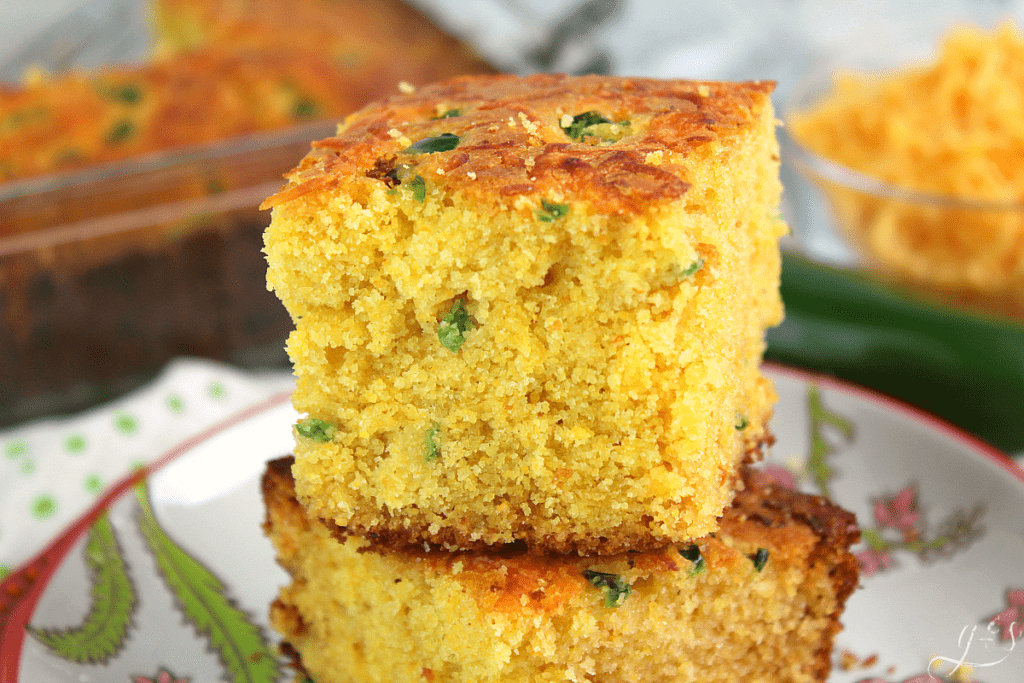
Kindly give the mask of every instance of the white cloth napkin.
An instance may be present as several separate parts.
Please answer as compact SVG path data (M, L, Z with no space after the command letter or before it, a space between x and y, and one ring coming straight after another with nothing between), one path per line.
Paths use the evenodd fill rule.
M87 510L99 494L140 465L152 462L187 438L278 393L292 390L293 378L286 371L246 372L218 362L181 358L171 363L154 382L124 398L70 418L44 420L0 432L0 579L44 548L63 528Z

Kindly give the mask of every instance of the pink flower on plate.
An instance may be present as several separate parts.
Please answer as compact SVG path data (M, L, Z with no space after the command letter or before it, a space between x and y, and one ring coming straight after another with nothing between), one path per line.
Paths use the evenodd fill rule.
M902 531L906 534L914 535L919 532L920 517L917 511L917 495L914 487L911 483L891 498L883 498L875 503L874 514L876 521L880 526L893 528Z
M1015 641L1024 635L1024 589L1016 589L1007 591L1007 608L987 621L1001 628L1001 641Z
M866 577L870 576L882 570L892 567L894 563L888 551L882 550L867 550L860 552L854 554L858 561L859 561L862 575Z
M165 668L161 667L157 675L151 678L140 675L133 676L130 683L190 683L192 678L178 678Z

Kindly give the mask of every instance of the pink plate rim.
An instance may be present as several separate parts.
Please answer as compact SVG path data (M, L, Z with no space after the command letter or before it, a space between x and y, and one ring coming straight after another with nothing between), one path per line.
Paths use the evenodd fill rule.
M937 432L994 462L1024 485L1024 463L1019 463L1001 450L957 426L940 417L879 391L849 382L830 375L772 362L765 362L763 366L779 374L827 387L838 392L848 394L887 408L899 414L902 418L918 423L932 431Z

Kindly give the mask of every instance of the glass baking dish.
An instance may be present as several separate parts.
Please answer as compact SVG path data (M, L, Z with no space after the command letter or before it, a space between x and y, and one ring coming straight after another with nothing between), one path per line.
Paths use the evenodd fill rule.
M226 101L265 102L269 113L237 128L288 125L274 130L159 152L64 173L0 183L0 427L34 418L77 411L131 390L154 376L172 358L185 355L223 360L245 368L289 367L283 344L293 324L277 298L267 290L261 238L270 216L257 207L284 184L283 175L303 159L312 141L333 135L338 119L372 99L397 91L401 78L417 84L461 73L492 72L492 68L401 0L367 0L338 3L333 0L270 0L240 3L229 0L62 0L61 7L2 8L0 17L25 28L13 54L0 52L0 76L11 82L76 71L90 76L115 65L144 68L169 58L171 62L196 51L195 68L210 68L206 76L223 76L250 59ZM301 83L314 102L315 122L293 113L293 124L277 121ZM180 97L190 83L172 69L151 76ZM291 47L315 41L317 60ZM310 81L290 82L299 73L312 75ZM205 102L182 100L182 106L203 107ZM172 106L170 124L181 123Z
M130 390L152 377L171 358L184 355L224 360L245 368L288 367L283 347L291 323L281 303L266 288L261 235L270 217L257 206L282 186L283 177L309 150L310 141L331 135L336 124L322 121L274 132L247 136L58 175L12 182L0 186L0 426L42 416L79 410Z

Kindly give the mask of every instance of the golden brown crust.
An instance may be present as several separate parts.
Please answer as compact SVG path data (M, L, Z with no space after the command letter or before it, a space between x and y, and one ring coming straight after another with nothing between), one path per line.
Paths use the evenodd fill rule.
M653 202L678 198L689 188L685 158L714 143L728 143L731 137L750 127L762 111L775 84L768 82L726 83L540 74L524 78L503 75L458 77L371 105L350 116L334 137L319 142L289 177L289 186L263 204L268 208L344 182L348 190L385 181L372 172L382 161L397 155L400 162L416 166L416 173L491 202L507 202L517 196L543 197L555 202L562 193L592 204L596 210L606 214L643 212ZM618 129L621 139L610 141L593 134L573 140L562 127L571 117L594 110L613 123L630 122ZM427 155L403 152L413 142L447 133L460 137L457 148ZM661 163L648 155L664 151L678 155L671 163ZM460 115L440 119L445 113L455 111Z
M301 513L302 509L295 497L295 485L291 470L294 460L293 456L289 455L269 461L261 478L261 491L266 513L263 525L264 532L269 534L273 524L271 517L271 511L290 510L294 509Z
M829 626L816 657L815 674L818 680L826 680L831 669L830 656L835 635L841 630L839 619L848 598L857 586L859 579L859 564L856 558L848 549L861 538L855 515L831 503L827 498L800 493L774 484L759 470L744 467L744 489L736 494L732 507L722 520L723 533L728 533L745 522L756 521L767 531L788 527L802 526L813 531L818 540L807 557L807 565L818 564L831 567L830 576L835 597L835 606Z
M378 84L380 96L393 91L399 80L420 84L463 73L491 73L495 71L468 48L433 25L429 19L401 0L156 0L152 3L160 50L181 53L212 45L289 51L299 46L313 46L327 57L354 70L366 73L367 77L380 76Z
M261 480L262 498L265 504L265 517L262 526L264 533L269 536L274 528L288 528L305 532L309 527L309 519L295 496L295 484L291 469L295 458L290 455L268 462Z
M752 521L767 531L789 527L805 527L816 536L815 549L809 556L809 561L815 562L847 552L848 548L859 539L860 533L854 515L831 503L828 499L791 490L775 485L757 469L745 466L742 471L742 486L720 520L723 527L738 527ZM263 496L268 510L264 530L269 534L272 527L271 514L295 516L299 527L308 524L306 514L295 496L295 485L291 470L295 458L289 456L268 462L262 481ZM376 533L362 536L371 542L374 551L410 553L416 555L446 554L442 545L411 541L399 534ZM844 601L856 585L858 578L856 561L851 555L852 565L840 567L834 575L838 592ZM499 546L485 547L488 553L504 557L537 554L522 542ZM657 544L645 550L642 544L638 547L625 547L610 555L656 552L670 544ZM351 530L341 528L331 522L321 520L340 541L356 533ZM458 552L479 552L485 548L473 548Z
M836 506L826 498L806 494L776 485L760 471L752 468L744 468L743 474L744 486L736 495L732 508L739 520L754 520L768 528L776 528L799 522L809 527L829 546L841 545L847 546L857 541L860 533L853 514ZM822 548L822 552L827 552L827 548Z

